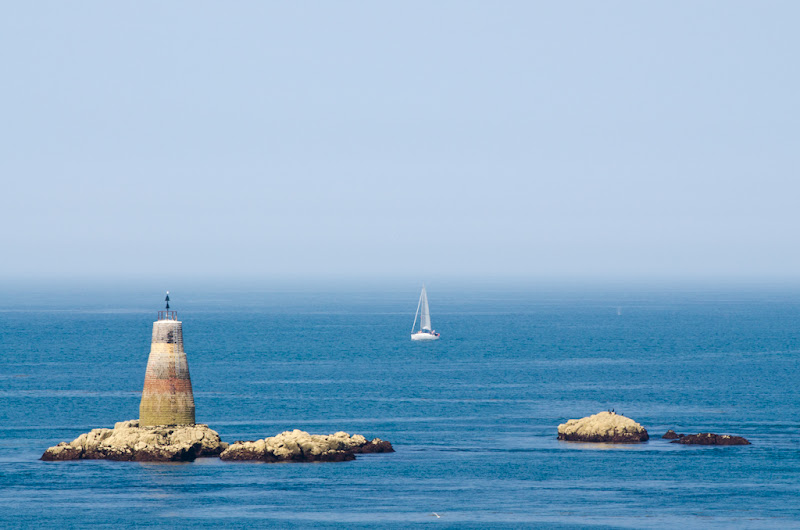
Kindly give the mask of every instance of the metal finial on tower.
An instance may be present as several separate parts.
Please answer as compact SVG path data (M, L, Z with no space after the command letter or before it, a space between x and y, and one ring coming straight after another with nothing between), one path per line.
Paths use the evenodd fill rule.
M177 321L177 314L175 311L171 311L169 301L170 303L169 291L166 291L166 295L165 299L164 299L166 303L165 310L158 311L158 320L173 320Z

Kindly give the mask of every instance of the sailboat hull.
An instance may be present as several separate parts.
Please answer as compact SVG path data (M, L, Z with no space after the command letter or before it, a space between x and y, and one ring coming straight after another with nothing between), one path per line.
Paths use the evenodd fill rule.
M416 341L422 341L439 340L439 333L435 334L424 332L420 332L411 334L411 340Z

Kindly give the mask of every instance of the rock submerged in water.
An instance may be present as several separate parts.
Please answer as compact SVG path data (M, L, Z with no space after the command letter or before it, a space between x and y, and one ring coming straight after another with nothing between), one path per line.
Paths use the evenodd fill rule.
M558 439L566 441L605 443L633 443L644 442L649 439L648 433L642 426L631 419L616 413L604 411L591 416L579 419L572 419L558 426Z
M669 429L662 437L662 439L666 439L673 440L680 438L684 436L683 434L678 434L673 430Z
M122 461L151 461L155 462L178 461L192 461L201 456L216 456L226 449L228 444L221 442L218 433L203 424L167 426L140 427L138 419L116 423L114 429L100 428L83 434L71 442L63 442L46 450L42 456L41 460L52 461L87 459L104 459Z
M692 435L680 435L670 443L677 443L687 445L719 445L723 446L746 445L752 445L749 441L743 437L730 435L720 435L712 433L700 433Z
M394 452L391 444L378 438L368 441L364 436L356 434L352 436L344 432L327 435L313 435L296 429L292 431L286 431L276 436L255 441L241 441L235 442L219 455L222 460L278 462L335 462L353 460L356 453L383 453Z

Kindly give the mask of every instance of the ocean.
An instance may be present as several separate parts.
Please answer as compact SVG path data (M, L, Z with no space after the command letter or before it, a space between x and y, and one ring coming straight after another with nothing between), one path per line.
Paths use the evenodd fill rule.
M182 323L199 423L208 423L226 441L261 439L294 428L322 434L344 431L390 440L397 453L362 455L352 462L316 464L262 464L200 459L192 463L154 464L100 461L43 462L38 459L47 447L119 421L137 418L153 320L164 302L162 292L77 287L27 292L6 287L0 295L0 527L166 526L171 527L402 527L425 525L454 528L579 527L800 528L800 290L767 288L569 288L441 286L427 285L433 325L443 338L421 344L408 340L420 287L223 289L198 285L169 293ZM651 441L633 445L578 444L556 440L558 424L612 408L644 425ZM745 436L753 445L737 447L681 446L660 438L670 428L682 433L712 432Z

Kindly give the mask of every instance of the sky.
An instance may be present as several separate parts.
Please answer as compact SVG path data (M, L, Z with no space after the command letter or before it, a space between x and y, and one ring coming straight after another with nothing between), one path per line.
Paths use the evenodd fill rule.
M444 1L387 2L201 2L8 2L0 15L0 278L154 278L168 282L180 278L399 278L644 279L649 278L800 279L798 159L800 155L800 31L800 2L628 2Z

